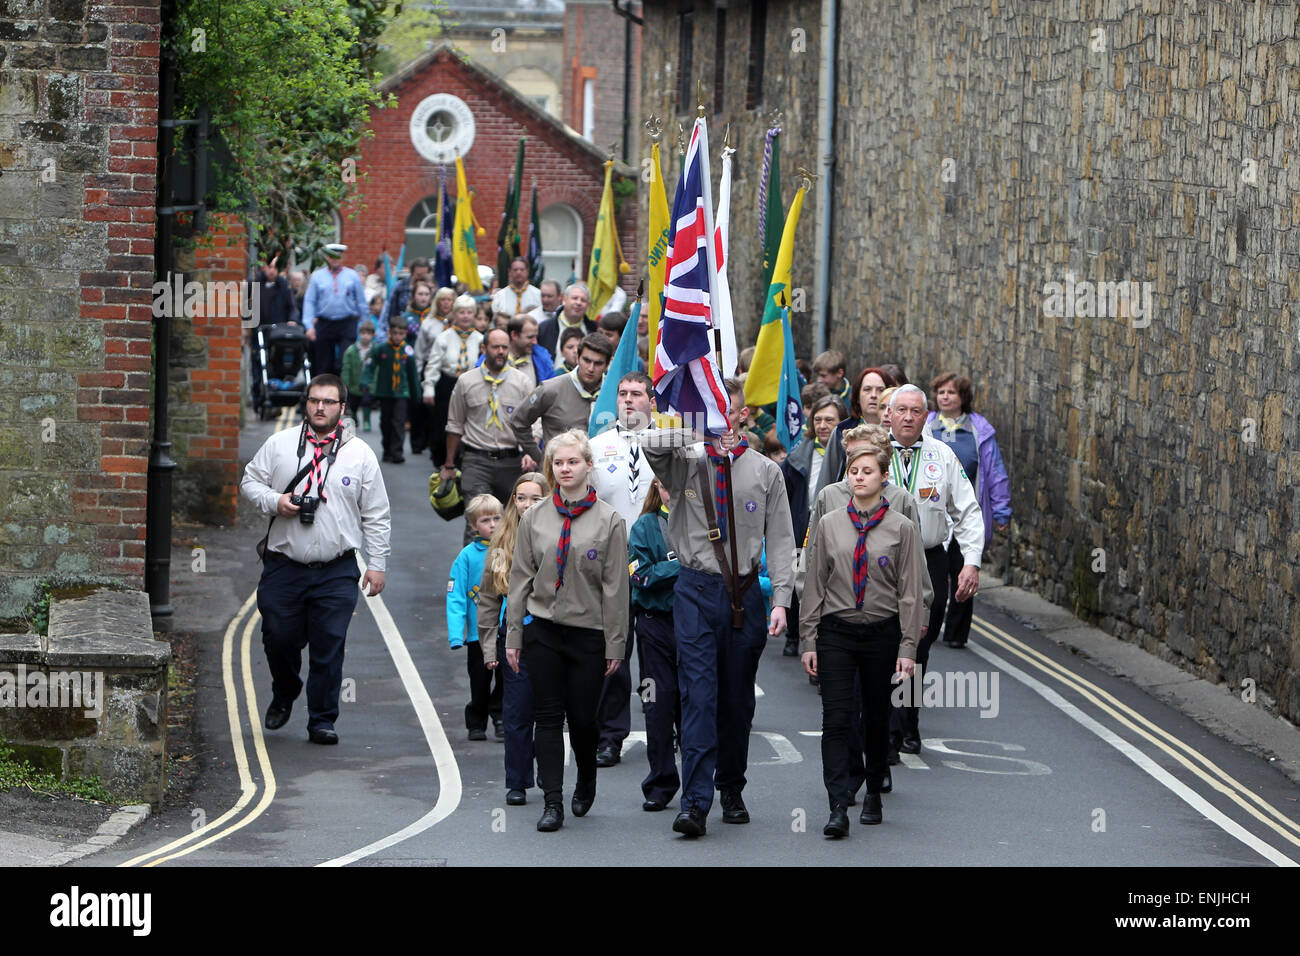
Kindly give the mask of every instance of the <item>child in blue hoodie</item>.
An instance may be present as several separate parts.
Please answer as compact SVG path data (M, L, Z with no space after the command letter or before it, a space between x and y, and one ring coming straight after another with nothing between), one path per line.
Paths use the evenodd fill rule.
M467 645L467 669L472 697L464 710L469 740L485 740L487 720L491 717L497 739L503 739L502 710L503 685L501 675L485 667L483 651L479 642L475 599L481 583L488 543L502 517L501 503L490 494L479 494L466 504L466 520L477 536L458 554L452 565L447 588L446 613L449 645L453 650Z

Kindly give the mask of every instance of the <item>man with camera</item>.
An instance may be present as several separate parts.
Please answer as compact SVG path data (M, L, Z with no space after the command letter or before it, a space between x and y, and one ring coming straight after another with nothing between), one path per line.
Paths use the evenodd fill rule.
M347 396L341 380L329 373L311 379L306 400L307 419L302 428L274 433L246 466L240 492L270 519L267 534L257 547L264 564L258 588L258 609L262 617L263 641L272 678L272 697L265 716L265 727L272 731L287 724L293 703L304 687L300 676L302 648L309 648L309 670L306 684L309 740L320 745L338 743L334 723L338 716L346 631L357 602L357 549L363 546L370 564L361 585L374 597L384 589L390 530L389 501L375 453L352 433L351 420L343 420Z

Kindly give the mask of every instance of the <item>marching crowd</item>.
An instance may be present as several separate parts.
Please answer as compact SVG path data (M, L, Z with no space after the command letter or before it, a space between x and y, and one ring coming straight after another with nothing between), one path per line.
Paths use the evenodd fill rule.
M630 729L631 658L638 661L649 767L641 786L645 811L663 811L681 793L673 831L700 837L717 792L725 824L749 822L743 794L758 664L769 637L785 636L784 655L799 659L821 696L823 774L830 812L825 835L847 836L848 812L865 784L861 823L880 823L898 754L921 751L918 709L891 704L891 683L925 666L934 640L959 648L967 642L983 552L1011 517L1008 480L992 424L973 410L973 385L965 375L946 371L919 388L896 363L867 366L851 376L844 356L833 349L800 366L806 430L792 451L780 445L772 409L746 407L743 382L752 349L742 353L738 378L726 380L731 409L725 433L709 438L657 414L644 334L616 307L592 321L586 285L529 284L525 260L512 262L506 284L481 303L463 291L434 287L425 261L416 260L390 297L339 263L343 247L330 247L328 264L310 277L295 315L315 344L316 361L295 461L292 438L274 437L248 467L243 490L268 516L299 517L290 530L268 535L270 555L299 569L331 567L365 542L381 590L388 525L382 475L329 480L341 447L361 456L342 416L368 431L374 408L379 414L385 463L402 463L406 452L431 456L430 501L443 517L465 515L465 545L452 564L445 602L449 644L466 651L471 697L464 714L470 740L486 740L489 722L503 744L508 805L523 805L535 784L544 798L538 830L555 831L563 825L563 727L567 724L577 770L569 810L580 818L594 805L598 768L615 765ZM283 632L263 631L275 683L266 726L282 727L302 685L296 674L302 648L312 645L308 686L311 740L333 743L343 639L319 652L310 625L291 621ZM341 529L337 559L303 560L300 500L314 483L356 508L358 525ZM622 334L638 336L639 368L607 382L606 373ZM617 420L589 438L591 409L602 389L616 389ZM258 597L286 599L269 581L270 562Z

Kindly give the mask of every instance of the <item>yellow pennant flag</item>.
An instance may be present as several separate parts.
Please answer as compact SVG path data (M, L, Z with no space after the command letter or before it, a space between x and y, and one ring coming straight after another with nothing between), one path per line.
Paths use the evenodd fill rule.
M618 276L630 272L629 267L624 260L615 223L612 190L612 174L613 160L608 160L605 165L605 179L593 241L587 284L590 292L590 298L587 316L594 321L599 317L601 309L607 304L618 284Z
M662 295L666 280L666 254L670 231L669 213L664 182L662 176L659 142L655 142L652 147L652 164L649 203L648 266L649 273L648 366L653 368L658 339L658 328L662 312Z
M806 189L801 187L795 195L786 219L768 293L762 322L756 342L755 351L745 383L745 402L751 409L778 402L785 346L782 320L782 299L787 307L791 301L791 275L794 238Z
M472 210L472 195L468 187L462 159L456 156L457 196L453 235L453 269L458 279L466 284L470 292L481 292L483 288L478 269L476 237L485 235L485 231L477 222Z

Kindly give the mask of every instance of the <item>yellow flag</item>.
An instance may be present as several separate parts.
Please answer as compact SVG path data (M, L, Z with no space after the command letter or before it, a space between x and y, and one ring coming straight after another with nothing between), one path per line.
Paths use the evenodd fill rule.
M485 235L484 231L478 224L472 210L472 195L469 191L462 159L457 155L456 162L457 190L453 240L453 269L458 279L466 284L470 292L481 292L483 287L479 276L476 243L476 235Z
M750 409L778 402L785 347L781 303L782 297L786 306L790 306L792 257L795 234L806 189L801 187L794 197L784 225L779 250L767 296L763 319L756 342L755 351L745 383L745 400Z
M601 310L608 302L617 286L619 274L631 271L624 260L615 223L612 190L612 174L613 160L605 163L605 181L595 229L587 282L591 294L587 316L593 320L598 318Z
M649 287L648 340L649 344L648 365L653 369L658 337L658 328L662 311L662 294L666 280L666 254L670 230L669 213L664 182L662 176L659 142L655 142L652 147L652 164L649 201L649 230L648 253Z

